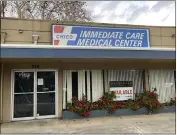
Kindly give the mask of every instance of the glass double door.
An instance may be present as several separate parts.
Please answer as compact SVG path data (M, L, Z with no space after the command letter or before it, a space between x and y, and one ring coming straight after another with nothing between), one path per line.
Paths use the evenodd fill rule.
M57 112L56 105L57 96L56 98L57 82L56 71L40 70L25 70L21 71L14 71L13 74L14 81L13 82L13 110L13 115L12 120L19 120L44 118L55 117L56 117Z

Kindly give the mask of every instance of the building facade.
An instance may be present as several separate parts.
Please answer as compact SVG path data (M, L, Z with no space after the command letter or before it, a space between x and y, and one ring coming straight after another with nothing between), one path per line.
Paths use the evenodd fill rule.
M72 22L63 22L35 20L25 20L10 18L1 18L1 62L0 73L1 79L0 88L0 110L1 122L8 122L12 121L36 119L51 118L62 118L62 111L67 109L66 104L71 101L71 97L75 96L81 99L83 94L90 100L94 102L105 93L109 91L109 83L112 81L131 81L133 84L133 94L156 88L159 95L160 102L167 102L176 95L175 80L176 69L175 52L176 43L175 38L175 27L162 27L112 24ZM111 40L115 35L111 37L113 30L118 35L118 30L126 34L128 40L128 34L131 34L132 44L138 38L142 40L135 45L129 46L128 41L116 41L112 47L112 41L108 40L108 34ZM90 40L81 39L79 45L75 42L79 29L90 31L90 33L81 33ZM91 33L96 31L97 27L99 31L107 31L107 36L104 41L99 39L99 33ZM90 41L97 42L95 46L88 45ZM101 47L96 45L100 42L105 41ZM89 35L92 34L92 38L88 38ZM75 34L71 33L76 30ZM120 39L124 39L123 35Z

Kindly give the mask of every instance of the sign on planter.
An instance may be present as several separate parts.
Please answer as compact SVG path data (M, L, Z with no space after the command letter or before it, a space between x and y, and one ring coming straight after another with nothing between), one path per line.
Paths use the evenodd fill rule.
M52 25L52 41L53 45L64 46L88 46L107 47L134 47L145 48L149 47L149 33L148 29L142 29L122 28L116 28L98 27L78 26L58 25Z
M121 101L131 99L133 99L133 82L131 81L110 81L109 83L110 87L110 91L114 91L116 95L116 99L114 100L118 101Z

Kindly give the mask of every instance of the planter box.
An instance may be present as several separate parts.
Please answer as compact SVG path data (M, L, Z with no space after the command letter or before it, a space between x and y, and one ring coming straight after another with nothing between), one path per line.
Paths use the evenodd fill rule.
M107 114L107 110L93 110L92 112L91 110L89 117L105 117Z
M95 110L91 111L89 116L87 117L80 116L79 114L69 111L63 111L62 114L62 119L66 120L73 119L89 118L96 117L102 117L106 116L107 112L107 110Z
M154 114L163 113L175 113L176 111L176 106L166 106L162 108L161 107L158 111L157 109L157 112L152 113Z
M62 114L62 119L66 120L73 119L87 118L98 117L113 116L119 116L132 115L147 114L147 109L145 108L140 108L139 110L135 111L134 111L130 109L117 109L116 112L112 113L108 113L108 111L106 110L95 110L91 111L89 116L88 117L84 117L79 115L76 113L68 111L63 111Z
M86 118L100 117L113 116L122 116L135 115L139 115L148 114L148 110L144 107L139 109L135 111L134 111L130 109L117 109L116 112L112 113L108 113L108 111L106 110L95 110L91 111L89 116L88 117L84 117L79 115L76 113L68 111L63 111L62 114L62 119L65 120L77 119ZM176 112L176 106L167 106L165 107L160 109L156 112L152 113L154 114L161 113L167 113Z
M121 116L134 115L147 114L148 113L147 109L143 107L144 108L141 108L135 111L130 109L117 109L116 112L112 113L107 113L107 116Z
M81 116L76 113L69 111L63 111L62 114L62 119L65 120L76 119L80 119L84 117L82 116Z

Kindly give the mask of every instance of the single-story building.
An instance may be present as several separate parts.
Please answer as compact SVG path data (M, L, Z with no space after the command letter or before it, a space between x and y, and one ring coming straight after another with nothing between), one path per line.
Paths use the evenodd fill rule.
M175 81L176 79L175 73L176 57L175 49L176 45L175 32L176 27L148 26L111 24L78 22L60 22L45 20L34 20L10 18L1 18L1 54L0 77L0 110L1 122L6 122L24 120L52 118L62 118L62 111L66 109L67 102L74 96L81 100L83 93L87 98L93 102L110 90L110 82L128 81L132 83L133 94L156 88L159 95L160 102L167 102L176 95Z

